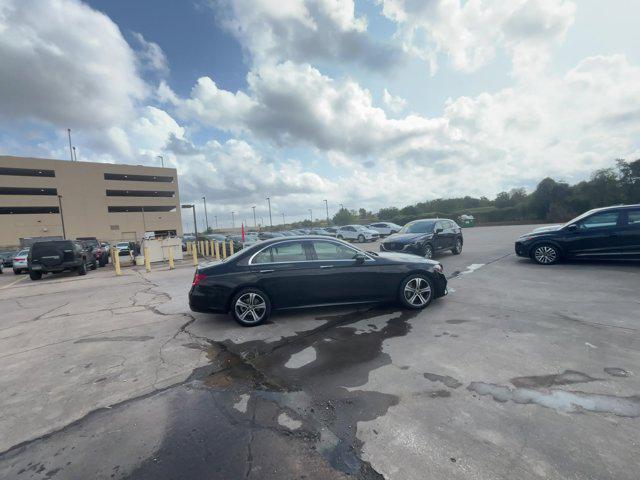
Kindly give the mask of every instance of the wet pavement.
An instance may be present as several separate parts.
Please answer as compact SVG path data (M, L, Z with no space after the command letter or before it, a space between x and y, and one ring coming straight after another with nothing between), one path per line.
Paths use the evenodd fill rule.
M133 272L117 279L105 268L81 278L63 275L35 283L21 282L0 290L0 340L3 374L0 380L0 478L96 478L169 479L301 478L422 479L566 478L635 479L640 436L640 351L639 346L640 264L571 263L550 267L538 267L511 254L512 238L528 230L526 226L467 229L464 254L439 256L450 279L450 294L421 312L405 311L393 305L328 308L274 314L269 324L251 329L239 327L225 315L190 314L185 300L193 270Z

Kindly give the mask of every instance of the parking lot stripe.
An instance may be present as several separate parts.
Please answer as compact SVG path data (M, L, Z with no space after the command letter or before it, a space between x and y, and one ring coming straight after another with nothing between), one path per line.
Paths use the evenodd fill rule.
M14 285L21 281L22 281L29 277L24 276L20 278L11 283L8 284L2 287L0 287L0 290L5 289Z

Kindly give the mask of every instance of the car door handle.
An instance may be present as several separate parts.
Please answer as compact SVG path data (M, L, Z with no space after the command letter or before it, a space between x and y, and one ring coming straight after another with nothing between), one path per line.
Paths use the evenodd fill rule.
M266 269L264 270L260 270L259 273L270 273L276 271L272 269Z
M334 268L334 265L321 265L320 268L323 269Z

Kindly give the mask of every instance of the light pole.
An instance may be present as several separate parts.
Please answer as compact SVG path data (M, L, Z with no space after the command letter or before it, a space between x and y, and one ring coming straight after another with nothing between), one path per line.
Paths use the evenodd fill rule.
M254 227L257 228L256 214L255 211L256 206L252 206L253 212L254 223Z
M261 219L261 226L264 226L264 221L262 216L260 217Z
M194 228L194 232L196 242L198 237L197 234L197 224L195 206L194 204L182 204L181 207L184 208L191 208L193 212Z
M325 202L326 212L327 226L329 223L329 217L328 206L328 202L325 198L324 202Z
M74 161L73 153L72 149L71 136L71 130L72 129L68 128L68 138L70 151L71 161Z
M218 229L218 224L217 215L214 216L215 221L216 229Z
M143 235L143 239L146 232L146 221L145 216L144 207L141 207L142 216L143 222L143 231L144 229Z
M77 156L76 147L74 146L72 147L74 160L75 161L77 162Z
M270 226L273 227L272 216L271 212L270 197L266 197L267 201L268 201L269 215L270 222Z
M310 214L310 218L311 222L313 222L312 209L308 209L308 210Z
M62 207L61 201L62 197L61 195L58 195L59 207L59 211L61 219L62 231L63 235L63 239L67 240L66 239L66 233L65 229L63 212Z
M232 228L235 228L235 220L234 216L235 212L233 211L231 212L232 218Z
M161 165L163 169L164 167L164 160L162 155L158 155L157 158L159 158L161 161Z
M285 213L283 212L282 211L283 225L284 226L286 222L285 221Z
M202 199L204 203L204 207L205 219L206 229L208 233L209 230L208 217L207 213L206 198L207 197L203 196Z

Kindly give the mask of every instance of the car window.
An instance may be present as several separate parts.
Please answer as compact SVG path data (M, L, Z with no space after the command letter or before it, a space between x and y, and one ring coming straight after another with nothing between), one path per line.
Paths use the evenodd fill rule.
M252 263L254 264L275 263L290 262L303 261L307 260L306 254L302 242L288 242L286 243L278 244L261 251L253 258Z
M632 226L639 227L640 229L640 209L638 210L629 210L628 213L628 224Z
M584 229L590 229L606 227L616 226L618 221L619 216L619 212L600 212L602 213L597 213L580 221L578 224L579 228Z
M426 221L415 221L407 224L401 229L399 233L429 233L433 232L435 222L430 220Z
M357 252L351 248L334 242L314 241L313 246L318 260L336 260L353 259Z

